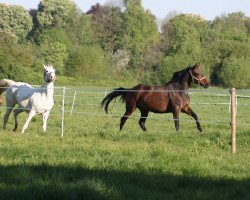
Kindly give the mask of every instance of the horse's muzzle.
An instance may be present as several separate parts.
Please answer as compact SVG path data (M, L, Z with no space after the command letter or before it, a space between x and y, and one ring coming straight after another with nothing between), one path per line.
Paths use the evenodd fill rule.
M207 88L211 85L207 84L206 84L202 87Z

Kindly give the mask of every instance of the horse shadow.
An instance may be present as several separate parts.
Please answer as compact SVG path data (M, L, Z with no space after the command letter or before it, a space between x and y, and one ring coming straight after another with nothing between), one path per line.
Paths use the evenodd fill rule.
M250 187L250 179L242 180L227 179L221 178L220 179L200 177L195 177L191 175L176 175L160 172L156 173L148 172L118 171L111 170L91 169L80 166L52 166L45 164L35 166L26 164L18 165L0 166L0 199L89 199L143 199L147 200L152 199L232 199L250 199L249 189Z

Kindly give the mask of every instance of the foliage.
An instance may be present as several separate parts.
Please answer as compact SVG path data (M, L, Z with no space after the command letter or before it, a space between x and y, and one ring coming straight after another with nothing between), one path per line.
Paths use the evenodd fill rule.
M192 55L195 57L199 55L200 55L201 50L200 39L201 35L201 31L205 29L206 27L207 22L205 20L198 16L192 15L186 15L182 14L177 16L173 18L168 22L166 23L170 23L169 31L170 33L170 37L171 37L169 42L170 44L167 54L172 55L179 53L183 54ZM166 36L169 33L165 33Z
M25 42L28 35L32 28L32 20L30 15L29 14L23 7L19 6L13 6L7 5L0 3L0 32L2 36L2 33L7 40L9 37L14 39L18 42Z
M121 43L123 32L123 28L122 13L119 7L113 7L105 6L103 7L99 4L95 4L97 5L92 6L88 13L92 15L92 26L99 41L100 46L106 51L111 52L113 52L119 49L123 48L122 41Z
M247 58L243 58L230 57L230 58L225 58L221 65L220 71L219 71L218 75L222 85L223 85L230 88L232 87L241 88L249 88L250 86L250 70L249 66L250 64L250 60L247 56Z
M0 79L5 78L14 79L12 80L19 81L24 81L24 82L28 81L32 83L40 83L42 78L41 74L43 67L42 63L39 58L39 53L33 45L27 44L26 45L16 44L16 45L9 47L0 47Z
M70 76L84 76L89 78L108 77L109 77L110 69L105 67L107 62L105 59L104 51L103 53L102 49L98 46L93 46L85 45L87 46L83 46L76 48L70 52L68 59L66 63L66 74Z
M165 84L174 72L187 66L199 62L205 75L210 81L212 85L226 87L233 86L243 88L250 86L246 77L232 83L230 71L236 71L241 74L245 71L248 72L248 57L250 53L250 18L241 12L225 14L217 17L213 21L208 21L197 15L173 13L167 14L160 31L157 20L150 11L143 8L141 0L109 0L105 5L94 4L87 13L83 13L72 0L41 0L37 9L33 9L28 12L20 6L10 6L0 3L0 65L2 73L1 77L23 78L21 75L22 71L30 70L39 76L40 68L44 62L54 64L58 74L66 77L81 76L79 80L96 79L107 79L132 80L149 84ZM238 68L232 66L240 66L240 71Z
M76 9L76 6L74 2L70 0L59 0L61 1L55 0L41 0L38 6L37 18L38 26L43 29L43 28L56 27L61 27L65 26L67 21L69 18L71 12L75 9Z
M66 32L68 37L72 42L75 46L90 45L96 45L97 43L97 36L94 31L94 29L92 26L92 18L89 16L84 14L80 14L74 11L70 17L68 25L65 28L65 32Z
M56 68L58 75L63 74L64 67L64 63L68 56L67 49L65 45L59 42L54 42L52 43L46 43L41 45L41 52L43 56L45 59L45 63L51 64Z
M215 31L216 29L216 32L221 33L221 37L223 37L227 39L240 41L243 42L247 40L247 35L246 18L245 14L241 12L236 12L238 13L233 13L226 15L222 15L222 17L218 17L213 21L212 26Z
M129 57L129 53L127 51L118 49L117 51L113 53L112 57L113 61L115 64L118 71L123 71L128 67L129 59L130 61Z
M181 70L184 68L194 64L193 61L192 57L184 54L177 54L173 56L167 56L162 62L157 72L157 76L160 81L160 83L164 83L168 82L171 78L174 72Z
M159 41L159 35L157 31L157 26L155 22L155 18L149 11L145 11L141 4L141 1L127 1L125 10L124 15L124 32L122 40L125 49L127 49L130 53L131 58L130 63L131 68L134 69L139 68L146 54L150 52L150 48Z
M49 43L60 42L60 43L65 45L68 48L72 46L72 42L69 38L65 30L57 28L53 28L51 29L45 30L41 33L37 39L37 44L41 45L45 43Z

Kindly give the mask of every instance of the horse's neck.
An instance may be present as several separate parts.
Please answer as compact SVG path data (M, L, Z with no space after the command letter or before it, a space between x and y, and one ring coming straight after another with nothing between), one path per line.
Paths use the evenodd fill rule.
M45 82L42 86L43 89L44 87L44 91L47 97L48 98L53 97L54 91L54 84L52 81L51 83L47 83Z
M191 83L190 74L188 73L186 73L179 82L183 90L188 90L190 87Z

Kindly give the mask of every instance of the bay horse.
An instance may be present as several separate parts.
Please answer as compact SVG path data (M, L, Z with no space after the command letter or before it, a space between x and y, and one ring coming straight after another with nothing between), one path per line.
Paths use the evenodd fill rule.
M25 124L22 129L22 134L26 130L32 118L37 114L41 114L43 118L43 130L46 131L47 127L47 121L51 110L54 104L53 94L54 92L54 82L56 78L55 73L55 69L51 66L44 66L44 83L41 87L37 88L33 88L30 84L22 82L17 82L8 79L4 79L0 80L0 87L5 86L6 94L6 112L4 118L4 128L5 130L9 116L13 109L14 111L15 126L13 131L16 131L18 127L18 123L17 118L18 114L24 111L28 113ZM20 105L15 110L14 108L16 104ZM1 94L4 90L1 90L0 93Z
M145 124L149 112L160 113L173 113L173 116L176 130L179 131L179 114L180 112L188 114L194 118L198 129L201 133L203 131L199 122L198 117L192 110L189 105L190 103L190 98L188 94L188 90L192 82L201 86L205 88L209 88L209 82L202 73L199 64L196 63L194 66L186 68L173 74L172 78L169 82L162 86L146 86L141 84L137 85L130 89L126 89L122 87L115 89L104 98L101 103L102 108L105 108L106 113L108 113L108 107L110 102L116 97L120 96L122 101L126 104L126 109L125 114L121 117L120 124L120 129L121 131L126 121L131 114L138 108L141 112L141 116L139 120L139 125L143 131L147 131Z

